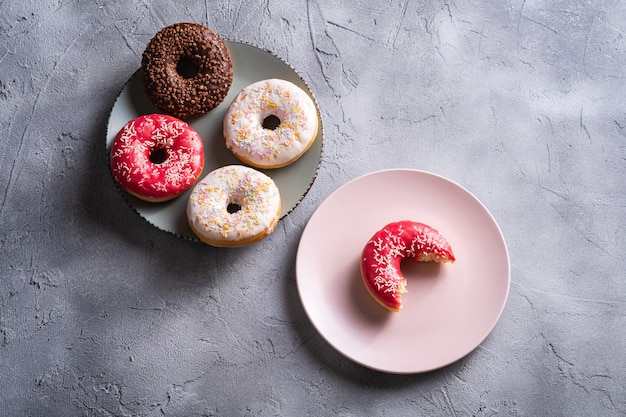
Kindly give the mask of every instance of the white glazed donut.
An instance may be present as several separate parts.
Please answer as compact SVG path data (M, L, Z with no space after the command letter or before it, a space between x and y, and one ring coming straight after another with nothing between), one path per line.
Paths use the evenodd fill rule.
M291 164L307 151L315 140L318 130L318 113L312 98L303 90L289 81L277 79L268 79L253 83L242 89L230 105L224 118L223 131L227 146L239 160L256 168L278 168ZM277 126L264 127L264 123L274 115Z
M238 165L230 165L212 171L193 188L187 204L187 216L189 224L194 233L204 242L210 245L220 247L236 247L248 245L260 241L274 230L280 217L281 207L281 200L278 188L270 177L252 168Z

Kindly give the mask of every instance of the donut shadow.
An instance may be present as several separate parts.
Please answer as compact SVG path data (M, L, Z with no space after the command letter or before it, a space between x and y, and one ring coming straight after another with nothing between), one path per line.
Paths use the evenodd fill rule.
M233 153L226 147L226 143L223 134L223 125L219 119L223 119L223 115L226 111L221 111L220 107L213 110L213 111L220 114L215 114L215 122L199 128L205 147L205 173L224 166L233 165L243 165L241 161L235 157Z
M355 258L350 269L352 273L349 279L350 285L350 293L351 297L350 301L359 316L366 322L372 326L377 327L382 327L391 316L393 312L386 309L377 302L368 291L363 281L360 269L360 258Z
M138 69L128 80L126 86L130 100L131 105L137 114L142 115L156 113L163 113L150 101L145 92L142 75L142 70Z

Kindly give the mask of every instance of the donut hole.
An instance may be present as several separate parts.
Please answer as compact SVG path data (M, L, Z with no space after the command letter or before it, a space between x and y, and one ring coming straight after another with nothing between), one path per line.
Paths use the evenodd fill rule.
M264 129L273 130L277 129L280 125L281 121L277 116L273 115L268 115L270 116L265 117L262 123L262 126Z
M181 57L178 62L176 68L177 73L183 78L187 79L192 78L198 73L198 70L192 59L184 57Z
M240 204L230 202L227 206L227 212L231 214L233 214L241 210L241 208L242 208Z
M161 149L156 149L151 152L149 156L150 163L151 162L155 164L160 164L166 161L167 157L167 154L165 149L163 148L159 148Z

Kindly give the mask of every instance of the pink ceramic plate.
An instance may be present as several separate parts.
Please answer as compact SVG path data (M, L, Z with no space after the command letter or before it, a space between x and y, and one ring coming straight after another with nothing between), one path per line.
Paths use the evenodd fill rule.
M417 170L400 169L375 172L355 179L341 187L328 197L313 214L302 235L297 254L296 269L298 289L304 308L313 324L326 341L348 358L370 368L391 373L418 373L440 368L461 358L478 346L493 329L503 310L508 294L510 279L510 266L506 245L497 223L479 200L458 184L437 175ZM399 313L392 313L381 307L367 292L361 280L359 262L362 249L371 236L386 224L397 220L414 220L428 224L440 231L450 242L457 260L454 264L419 263L407 260L402 263L402 270L408 281L408 292L402 297L403 307Z

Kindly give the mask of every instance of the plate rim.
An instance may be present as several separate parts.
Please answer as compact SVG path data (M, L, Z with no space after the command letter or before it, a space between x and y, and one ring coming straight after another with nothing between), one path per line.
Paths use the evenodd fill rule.
M491 334L500 320L505 308L510 294L511 280L511 263L509 250L504 235L500 226L493 215L482 201L474 194L465 187L453 180L442 175L426 170L411 168L386 168L359 175L347 181L332 192L320 203L307 222L301 235L296 254L295 271L297 289L301 305L310 323L316 331L333 349L344 357L357 364L373 370L390 374L404 375L425 373L444 368L462 359L478 348ZM334 196L341 193L344 189L357 182L373 176L385 174L391 172L402 173L432 177L449 183L475 201L493 225L504 250L504 260L506 264L506 275L501 279L505 280L506 286L500 305L494 319L476 345L462 355L427 368L400 370L373 364L360 360L337 346L328 336L321 331L318 324L313 319L303 297L300 270L302 241L305 237L311 221L319 210Z
M266 48L252 42L244 40L222 37L223 41L227 44L239 44L249 47L255 48L268 54L277 59L294 73L306 87L308 92L314 103L319 121L319 138L321 141L319 158L312 177L306 188L293 206L282 215L279 219L280 222L297 208L308 194L316 181L324 158L325 144L325 139L324 120L320 106L316 96L309 83L294 66L281 56ZM122 189L115 179L110 167L110 146L107 139L111 136L110 124L111 116L123 92L128 86L130 82L141 70L141 65L128 76L122 86L117 93L115 99L110 107L106 121L106 128L104 132L104 152L106 169L112 182L126 204L141 219L152 227L163 233L185 240L193 242L202 243L199 238L185 235L160 227L147 219L133 204L128 193Z

